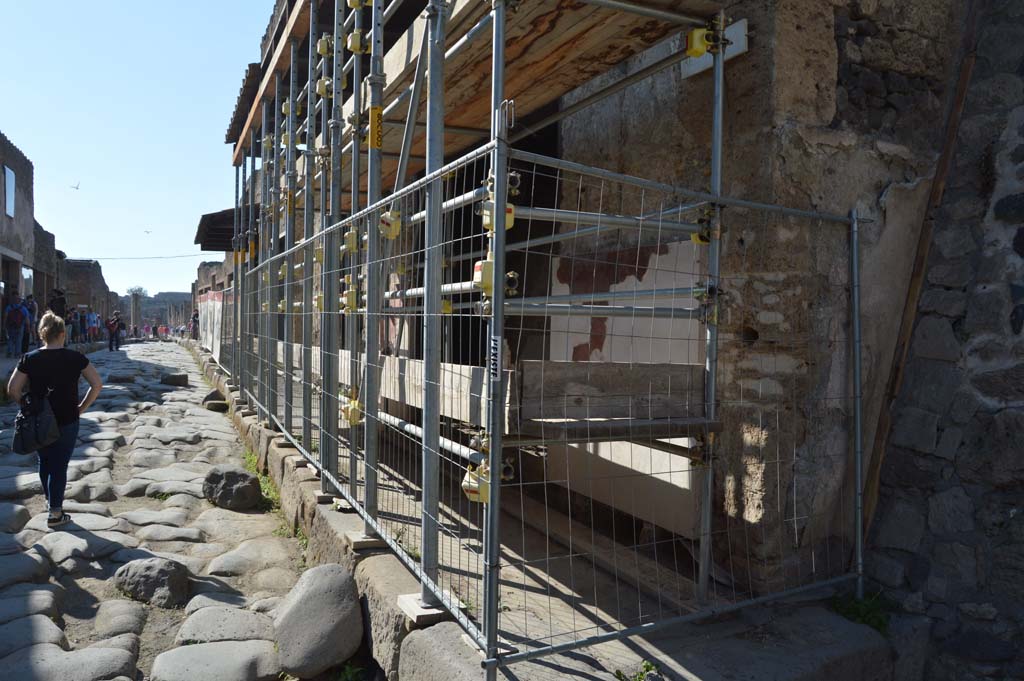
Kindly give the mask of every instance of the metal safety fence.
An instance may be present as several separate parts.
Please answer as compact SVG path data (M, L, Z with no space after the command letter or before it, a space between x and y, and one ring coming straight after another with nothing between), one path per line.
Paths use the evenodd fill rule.
M407 164L394 171L395 191L383 195L380 146L372 143L380 90L369 87L369 149L360 149L361 134L341 130L341 98L328 97L325 79L341 94L345 72L361 81L361 59L342 62L339 35L368 18L338 2L333 41L310 38L307 81L300 89L298 45L293 42L290 80L275 76L275 98L263 103L261 135L250 137L247 159L236 171L235 289L206 314L221 314L220 354L248 404L298 448L333 494L364 521L363 543L387 545L421 583L420 604L445 610L481 650L488 679L502 666L649 632L846 579L862 580L858 217L787 208L722 194L723 51L712 49L710 187L697 191L508 147L510 108L503 95L504 4L498 1L482 23L493 35L491 139L445 165L440 102L446 8L432 1L410 101L418 103L426 81L426 166L420 178L406 183ZM369 8L370 36L381 29L387 11L379 0ZM362 111L358 85L346 105ZM381 48L371 39L370 76ZM716 16L709 30L723 31L724 17ZM822 276L821 256L834 262Z

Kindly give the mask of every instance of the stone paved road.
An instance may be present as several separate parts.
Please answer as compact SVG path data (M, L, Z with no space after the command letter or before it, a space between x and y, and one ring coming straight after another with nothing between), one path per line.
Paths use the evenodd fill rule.
M243 449L229 420L200 406L209 389L189 354L174 343L129 344L118 353L98 352L89 356L105 381L100 399L81 421L80 442L73 455L65 508L75 520L65 531L47 532L44 504L33 458L10 453L10 427L15 411L12 405L0 409L0 600L0 677L45 681L116 681L147 679L155 656L180 644L222 640L215 631L234 616L246 632L228 635L234 646L239 638L251 638L255 656L266 654L265 614L296 583L301 567L301 550L296 540L283 536L281 518L272 512L241 513L216 508L203 499L202 480L213 464L243 464ZM116 590L111 577L123 563L152 556L168 557L186 566L191 572L190 599L184 609L163 609L130 601ZM246 609L245 614L218 616L214 628L191 616L203 607ZM186 371L189 387L161 385L162 374Z

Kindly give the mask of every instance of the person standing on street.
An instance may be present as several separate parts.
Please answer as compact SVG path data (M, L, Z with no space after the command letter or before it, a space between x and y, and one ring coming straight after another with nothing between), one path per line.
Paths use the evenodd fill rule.
M52 296L48 304L48 309L62 319L65 319L66 313L66 299L63 290L55 288Z
M28 311L22 303L18 294L11 294L11 300L4 310L3 318L5 330L7 335L7 357L16 357L22 355L22 347L25 335L29 326Z
M121 323L119 311L115 311L112 318L108 319L105 324L108 331L109 341L109 351L112 352L119 349L120 345L120 331Z
M31 294L26 297L25 306L29 313L30 321L28 331L26 335L27 343L22 343L27 353L27 345L35 344L38 340L36 325L40 318L39 311L39 306L34 297L35 296Z
M64 347L66 339L65 320L48 311L39 322L38 331L44 345L21 358L8 383L7 394L20 399L27 387L34 399L48 398L60 431L60 438L51 445L41 448L37 454L39 476L49 509L47 524L51 529L67 524L72 520L63 510L68 465L75 446L79 430L79 416L88 409L100 394L102 382L96 370L83 354ZM85 376L90 388L84 398L79 400L78 383L81 376Z

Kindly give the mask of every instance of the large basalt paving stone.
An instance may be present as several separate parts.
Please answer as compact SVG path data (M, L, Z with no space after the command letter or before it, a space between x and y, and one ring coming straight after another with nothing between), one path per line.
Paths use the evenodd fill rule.
M273 620L265 615L233 607L212 606L205 608L201 608L189 616L179 629L175 639L175 645L187 645L225 641L274 640Z
M225 641L180 647L162 653L154 660L150 681L277 681L281 670L275 645L269 641Z

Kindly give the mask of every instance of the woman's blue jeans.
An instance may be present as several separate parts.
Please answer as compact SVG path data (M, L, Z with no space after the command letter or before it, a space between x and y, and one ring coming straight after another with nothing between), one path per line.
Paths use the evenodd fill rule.
M67 480L67 474L69 462L75 447L79 430L79 420L60 427L60 438L52 444L39 450L37 454L39 469L39 475L43 490L51 510L62 508Z

